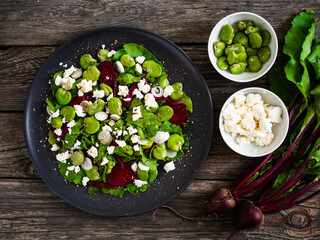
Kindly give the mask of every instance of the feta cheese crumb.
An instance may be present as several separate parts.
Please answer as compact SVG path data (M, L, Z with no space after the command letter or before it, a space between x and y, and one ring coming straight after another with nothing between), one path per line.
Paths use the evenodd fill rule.
M142 171L149 171L149 167L144 164L141 162L140 163L139 161L138 166Z
M51 148L51 151L58 151L60 149L58 145L57 144L53 144Z
M269 118L270 122L275 123L281 123L282 121L281 115L282 113L282 108L278 106L268 106L267 108L266 106L266 111L268 115L268 120Z
M73 152L73 150L82 149L81 146L81 142L78 140L76 140L76 141L71 149Z
M61 128L58 128L54 130L54 132L57 136L61 136L62 132Z
M108 147L107 148L108 154L111 155L114 153L115 147L116 146L110 146Z
M67 125L67 127L71 128L75 126L76 124L75 120L70 121Z
M85 117L86 115L86 114L83 110L82 106L80 105L75 105L73 106L77 115L77 116L81 117Z
M129 91L128 87L124 85L123 87L123 85L119 85L118 90L119 88L118 95L118 96L122 96L126 97L129 93Z
M135 89L132 94L134 94L132 95L137 97L135 98L142 99L143 99L143 94L141 93L142 92L137 89Z
M142 74L143 70L141 65L138 63L135 65L135 68L136 72L139 72L137 73Z
M91 180L86 176L82 178L82 185L84 186L88 185L86 184Z
M135 173L137 170L137 165L138 167L137 163L133 163L131 166L131 168Z
M138 89L141 91L142 91L146 81L144 80L146 79L141 79L137 85Z
M67 170L72 171L74 171L75 167L76 166L69 166L68 165Z
M113 57L116 53L116 51L115 50L111 50L108 54L107 57L109 58Z
M103 98L105 96L105 92L102 90L94 90L93 93L93 97L98 99L99 98Z
M133 144L138 143L138 142L140 138L138 135L132 135L131 138L131 140Z
M135 61L140 64L143 64L144 60L145 62L145 57L143 56L139 56L135 58Z
M114 120L110 120L108 124L111 126L111 127L115 125L115 121Z
M151 88L150 85L147 84L143 86L143 88L142 92L146 94L147 93L149 92Z
M66 152L60 153L56 155L56 159L61 162L64 163L66 163L66 161L69 157L70 159L70 154L67 150Z
M171 95L174 90L172 86L170 85L168 86L165 88L164 87L163 96L166 97L167 97Z
M89 156L90 156L94 158L98 156L98 151L96 147L92 146L87 152Z
M101 162L101 166L102 166L108 163L109 161L107 157L103 157L103 161Z
M173 161L166 163L163 168L164 168L164 169L167 173L171 171L175 170L175 165Z
M131 126L130 126L126 129L128 130L130 135L134 135L133 134L137 133L137 129Z
M110 126L106 125L102 127L102 131L105 131L112 132L112 128Z
M158 144L164 143L165 142L169 139L170 135L168 132L159 131L158 130L156 134L153 138L154 142Z
M76 85L77 86L79 90L78 91L78 96L83 96L85 92L86 93L92 91L93 82L90 79L89 81L85 79L84 78L81 82Z
M126 146L126 142L123 140L115 140L115 141L119 147L122 147Z
M103 44L101 45L102 49L105 49L105 45Z
M80 172L80 167L78 166L76 166L74 170L76 174L77 173Z
M68 169L65 173L65 174L67 177L69 173Z
M144 185L148 184L148 182L137 179L135 179L134 182L135 185L139 188L143 186Z
M154 97L151 93L149 93L145 95L144 99L146 108L148 109L151 108L157 108L158 106L158 105Z
M235 96L235 105L234 103L235 108L238 108L244 105L246 98L243 94L239 94Z
M137 152L141 151L140 150L140 147L137 143L135 146L134 144L133 150Z
M138 107L134 107L133 110L132 120L135 121L142 117L141 110L140 106L136 106Z

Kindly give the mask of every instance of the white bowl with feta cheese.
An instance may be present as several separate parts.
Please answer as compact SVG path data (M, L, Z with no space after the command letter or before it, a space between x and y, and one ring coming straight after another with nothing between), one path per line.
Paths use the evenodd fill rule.
M226 78L233 81L238 82L248 82L253 81L259 78L269 71L276 59L278 50L278 43L277 36L274 30L270 24L265 19L258 15L250 12L238 12L229 15L220 20L215 26L211 32L208 42L208 52L209 58L212 64L216 71ZM221 41L219 36L220 32L224 25L229 24L234 28L235 33L238 32L236 25L237 21L247 21L250 20L254 22L255 26L257 26L262 30L266 30L271 34L271 39L268 45L270 49L271 54L270 58L267 62L263 63L262 68L257 72L244 72L240 74L233 74L228 70L221 70L217 65L217 61L218 59L215 55L213 46L214 42Z
M250 157L258 157L266 155L277 149L283 142L287 134L289 127L289 116L285 105L277 95L267 89L261 88L253 87L243 89L231 95L224 104L221 110L219 118L219 127L222 138L231 149L239 154Z

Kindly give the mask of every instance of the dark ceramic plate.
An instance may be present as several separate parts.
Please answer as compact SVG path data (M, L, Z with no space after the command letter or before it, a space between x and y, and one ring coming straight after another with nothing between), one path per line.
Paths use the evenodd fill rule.
M96 29L82 34L61 45L45 62L41 67L30 87L25 106L24 129L27 147L35 168L48 186L65 201L78 208L94 214L108 216L127 216L141 214L155 209L175 198L188 187L200 170L207 157L211 144L213 125L213 108L210 93L202 76L188 56L176 45L160 36L144 30L126 27L112 27ZM132 42L143 45L157 57L163 63L169 77L170 82L183 82L185 93L192 98L194 106L194 113L188 118L195 123L185 130L190 139L190 151L180 160L176 164L176 170L167 173L160 167L157 179L146 192L133 195L126 193L122 199L104 194L88 194L86 188L65 182L58 170L54 152L50 152L50 145L45 141L50 126L46 123L47 117L45 106L45 100L50 90L48 81L54 73L64 69L60 64L77 65L81 56L86 53L90 53L96 56L97 51L103 43L107 48L118 50L126 43Z

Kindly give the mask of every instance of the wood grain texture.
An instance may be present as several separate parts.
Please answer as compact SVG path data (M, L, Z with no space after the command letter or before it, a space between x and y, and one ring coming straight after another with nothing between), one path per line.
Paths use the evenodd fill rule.
M0 189L7 189L0 194L0 239L41 239L45 237L49 239L103 239L107 237L113 239L148 239L152 238L167 239L226 239L233 229L234 218L230 215L217 217L212 216L203 221L196 222L182 219L174 215L166 209L159 209L154 222L152 222L152 212L133 217L121 218L107 218L86 213L78 210L57 197L40 179L29 179L20 180L12 179L0 179ZM267 215L264 226L259 230L240 233L236 239L248 239L252 240L267 239L291 239L295 237L306 239L320 239L320 221L315 220L320 217L319 210L319 198L316 198L303 207L297 207L279 214ZM203 197L214 188L231 183L223 181L209 181L199 180L193 182L188 189L176 199L168 204L189 216L198 216L203 214L206 209ZM20 196L22 191L24 195Z
M200 1L194 0L148 0L144 1L130 0L119 1L105 0L72 0L66 1L62 0L50 1L41 0L37 1L17 0L19 1L1 0L0 5L0 21L7 23L0 28L0 46L35 45L58 45L84 31L100 27L113 26L117 25L138 27L153 31L177 43L182 42L205 43L214 25L226 15L239 11L249 11L261 15L274 27L279 39L284 39L285 31L290 27L290 22L295 15L306 8L319 9L319 0L310 0L306 2L297 0L291 1L276 1L264 0L233 2L217 0L204 0ZM287 14L282 14L284 9Z

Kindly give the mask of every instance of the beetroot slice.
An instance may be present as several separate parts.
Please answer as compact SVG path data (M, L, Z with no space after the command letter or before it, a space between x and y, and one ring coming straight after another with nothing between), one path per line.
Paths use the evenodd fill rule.
M130 106L133 99L133 93L134 89L136 89L137 84L135 83L133 83L130 88L129 91L129 93L127 97L125 98L130 98L130 101L124 101L123 105L126 107L129 107Z
M111 189L116 189L117 187L112 186L109 184L99 182L91 181L90 180L90 185L92 186Z
M113 65L110 61L105 61L101 63L100 63L97 68L99 69L100 73L99 81L100 83L104 83L108 85L110 85L114 83L116 78L115 77L115 69Z
M114 81L113 86L113 97L116 97L118 93L118 85L117 81Z
M79 104L83 101L89 101L91 100L93 96L92 94L87 94L87 93L82 96L81 97L79 96L72 98L68 105L72 105L71 106Z
M184 121L188 114L188 111L186 110L186 106L185 104L181 104L179 105L173 105L170 107L174 110L174 114L173 117L168 121L171 123L180 126Z
M125 162L122 164L119 162L113 167L108 179L109 184L115 187L120 187L125 186L131 183L133 183L136 178L136 174L131 168L131 163L129 162Z
M182 100L178 101L167 98L165 104L163 105L167 105L170 106L184 104L185 102L185 100Z

